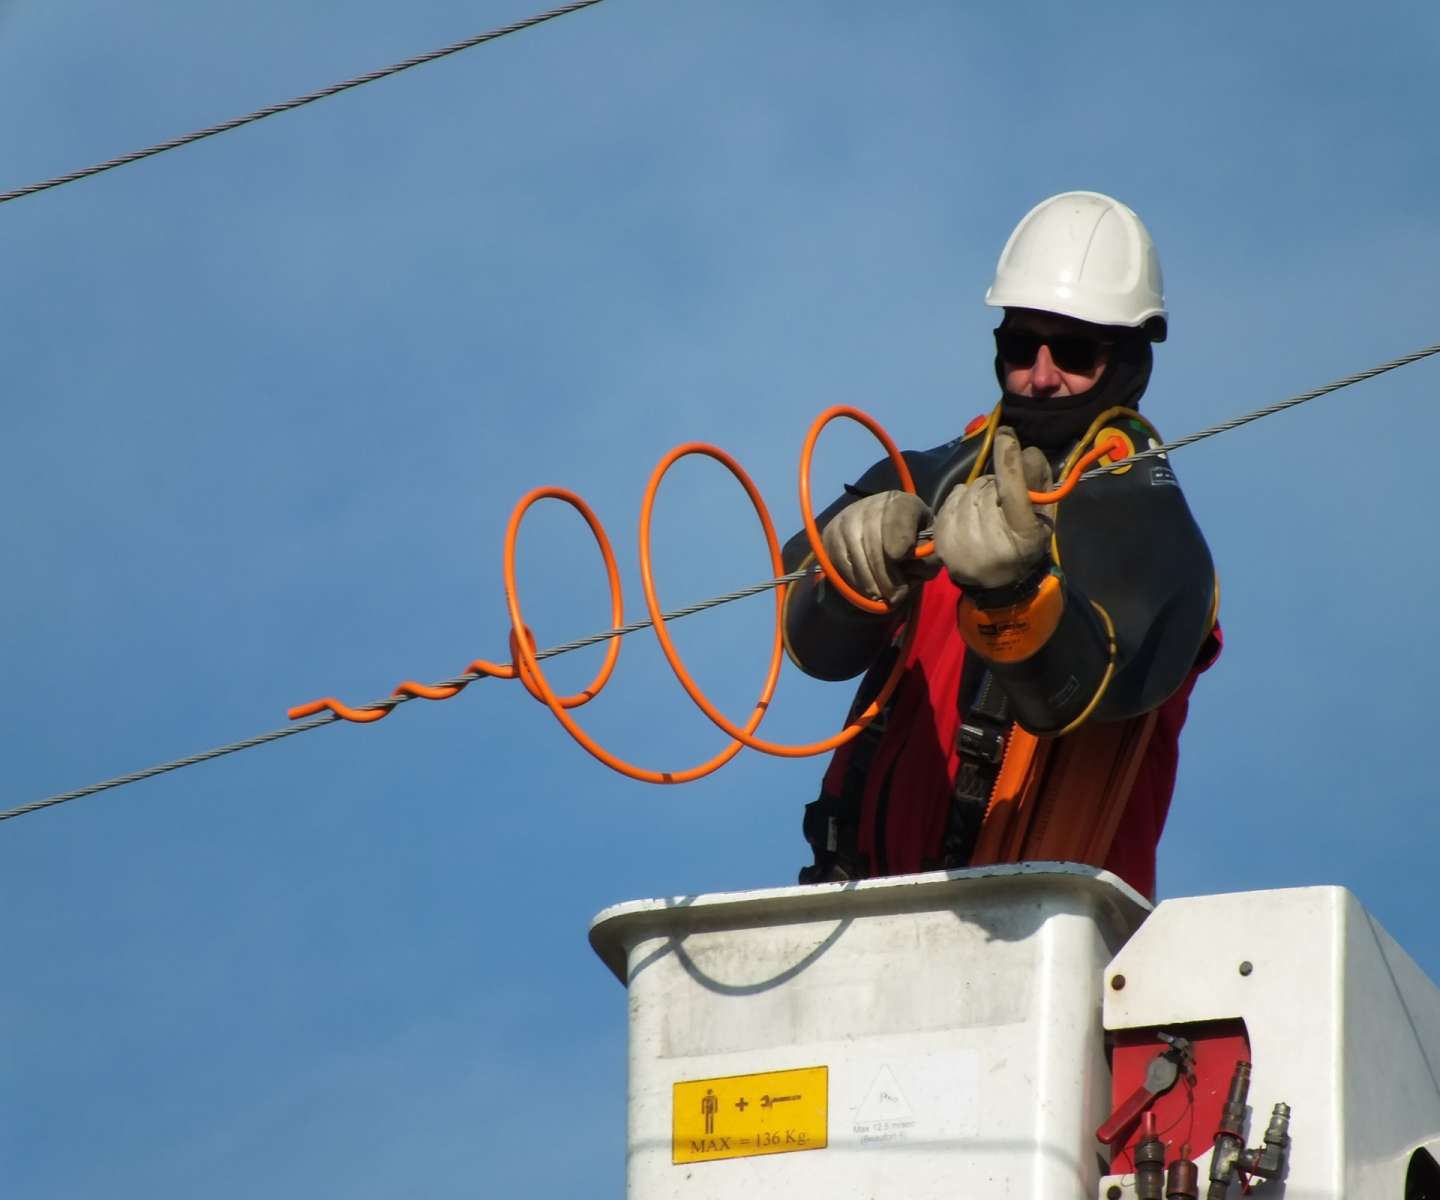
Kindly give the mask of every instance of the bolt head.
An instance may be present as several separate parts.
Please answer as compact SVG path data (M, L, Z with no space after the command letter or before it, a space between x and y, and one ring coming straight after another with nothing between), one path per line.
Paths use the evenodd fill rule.
M1120 1200L1123 1195L1123 1189L1117 1185L1111 1185L1107 1190L1107 1200Z
M1124 975L1118 973L1111 977L1110 984L1112 990L1120 991L1126 986L1126 979Z
M1238 971L1241 976L1249 976L1253 970L1253 965L1248 959L1239 963Z

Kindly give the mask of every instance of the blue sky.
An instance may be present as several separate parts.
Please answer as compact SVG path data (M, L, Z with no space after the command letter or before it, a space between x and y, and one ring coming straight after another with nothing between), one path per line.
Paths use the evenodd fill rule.
M785 530L796 524L793 467L808 420L830 402L866 407L909 446L940 443L994 400L984 289L1010 226L1043 196L1076 187L1108 191L1138 209L1161 247L1173 319L1145 409L1175 436L1440 339L1433 80L1440 14L1422 3L1371 6L1192 6L611 0L595 9L246 130L0 209L0 437L7 807L281 725L287 706L328 692L365 702L407 677L439 679L505 649L500 543L513 500L542 482L577 488L611 527L638 614L634 526L645 475L673 443L714 439L751 469ZM0 1156L13 1197L623 1195L625 997L584 941L590 916L619 899L784 884L806 858L798 824L822 765L745 755L710 781L662 791L597 766L517 687L488 681L447 705L411 705L375 728L336 727L6 824L0 832L1 949ZM1429 453L1438 365L1424 363L1177 455L1174 463L1221 566L1228 651L1197 691L1159 871L1163 896L1337 882L1352 888L1433 976L1440 966L1430 895L1436 828L1430 680L1438 667ZM514 3L260 1L239 5L0 2L0 190L82 165L525 15ZM693 464L665 485L655 541L664 597L676 604L766 577L765 553L743 497L719 470ZM720 744L640 637L628 639L613 690L582 715L602 739L655 767L687 766ZM606 602L595 556L574 517L537 511L520 556L526 612L543 645L604 627ZM728 712L746 709L764 669L767 600L751 601L677 626L680 646ZM767 732L813 739L836 726L850 693L789 672ZM820 453L817 488L829 492L876 456L862 435L838 431ZM587 679L597 658L577 654L554 669L563 685Z

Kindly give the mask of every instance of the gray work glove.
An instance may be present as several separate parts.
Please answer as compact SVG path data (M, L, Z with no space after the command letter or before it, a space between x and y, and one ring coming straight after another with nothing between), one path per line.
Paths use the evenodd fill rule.
M986 475L965 486L956 487L945 500L936 519L934 533L936 551L955 582L966 588L990 589L1015 584L1024 579L1045 556L1053 526L1053 504L1036 510L1027 496L1027 490L1049 491L1053 477L1044 453L1036 447L1021 448L1012 428L997 429L992 448L993 475Z
M933 559L917 560L910 558L917 544L919 530L928 527L933 517L928 507L916 496L900 491L888 491L860 499L844 508L826 525L822 535L823 546L842 578L861 594L893 605L904 599L913 584L933 577L940 567Z

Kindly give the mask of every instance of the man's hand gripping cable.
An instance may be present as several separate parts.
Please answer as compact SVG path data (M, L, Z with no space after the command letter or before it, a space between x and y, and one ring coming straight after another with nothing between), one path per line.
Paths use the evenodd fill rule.
M642 584L651 624L670 667L696 706L732 739L721 751L701 764L678 771L656 771L627 762L602 747L582 729L568 711L592 700L608 683L617 661L624 620L622 589L614 554L601 522L577 494L559 487L536 488L520 499L510 517L504 545L503 576L510 627L510 664L477 659L457 681L434 686L406 680L394 689L392 696L436 700L450 699L479 678L519 679L531 696L546 705L575 740L600 762L633 779L660 784L684 783L712 774L746 747L781 757L805 757L825 753L855 738L885 706L898 683L914 633L914 622L907 622L900 651L883 687L868 707L840 732L812 743L784 745L754 736L774 693L783 659L784 566L772 519L758 489L739 463L722 448L694 441L677 447L664 457L651 474L642 500L639 541ZM693 455L712 458L727 468L744 487L764 531L775 577L775 623L768 671L757 702L743 725L735 724L714 706L687 670L670 637L655 586L651 550L651 521L655 499L664 476L680 459ZM541 669L534 638L523 619L516 580L516 546L524 516L533 505L544 499L554 499L573 507L587 523L601 552L610 588L612 629L604 662L588 687L570 696L558 697ZM810 478L814 448L824 427L841 417L860 423L882 443L904 490L913 494L916 488L903 456L881 425L866 413L849 406L832 406L815 418L804 441L799 468L800 505L807 537L817 565L837 592L857 607L876 614L893 611L884 602L864 596L842 579L825 551L812 506ZM1102 443L1083 456L1060 487L1049 493L1029 492L1034 504L1054 504L1069 495L1088 467L1123 457L1124 447L1118 440ZM293 721L327 711L347 721L370 723L384 718L394 704L353 708L332 697L293 707L288 714ZM916 549L916 558L934 553L928 541Z

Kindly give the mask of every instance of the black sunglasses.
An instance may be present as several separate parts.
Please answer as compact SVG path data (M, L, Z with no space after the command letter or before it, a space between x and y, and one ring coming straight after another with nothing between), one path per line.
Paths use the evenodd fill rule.
M1053 361L1059 370L1074 373L1087 373L1094 370L1104 351L1113 343L1078 334L1042 335L1026 330L1001 327L994 331L997 350L1004 363L1025 369L1034 365L1041 345L1048 346Z

